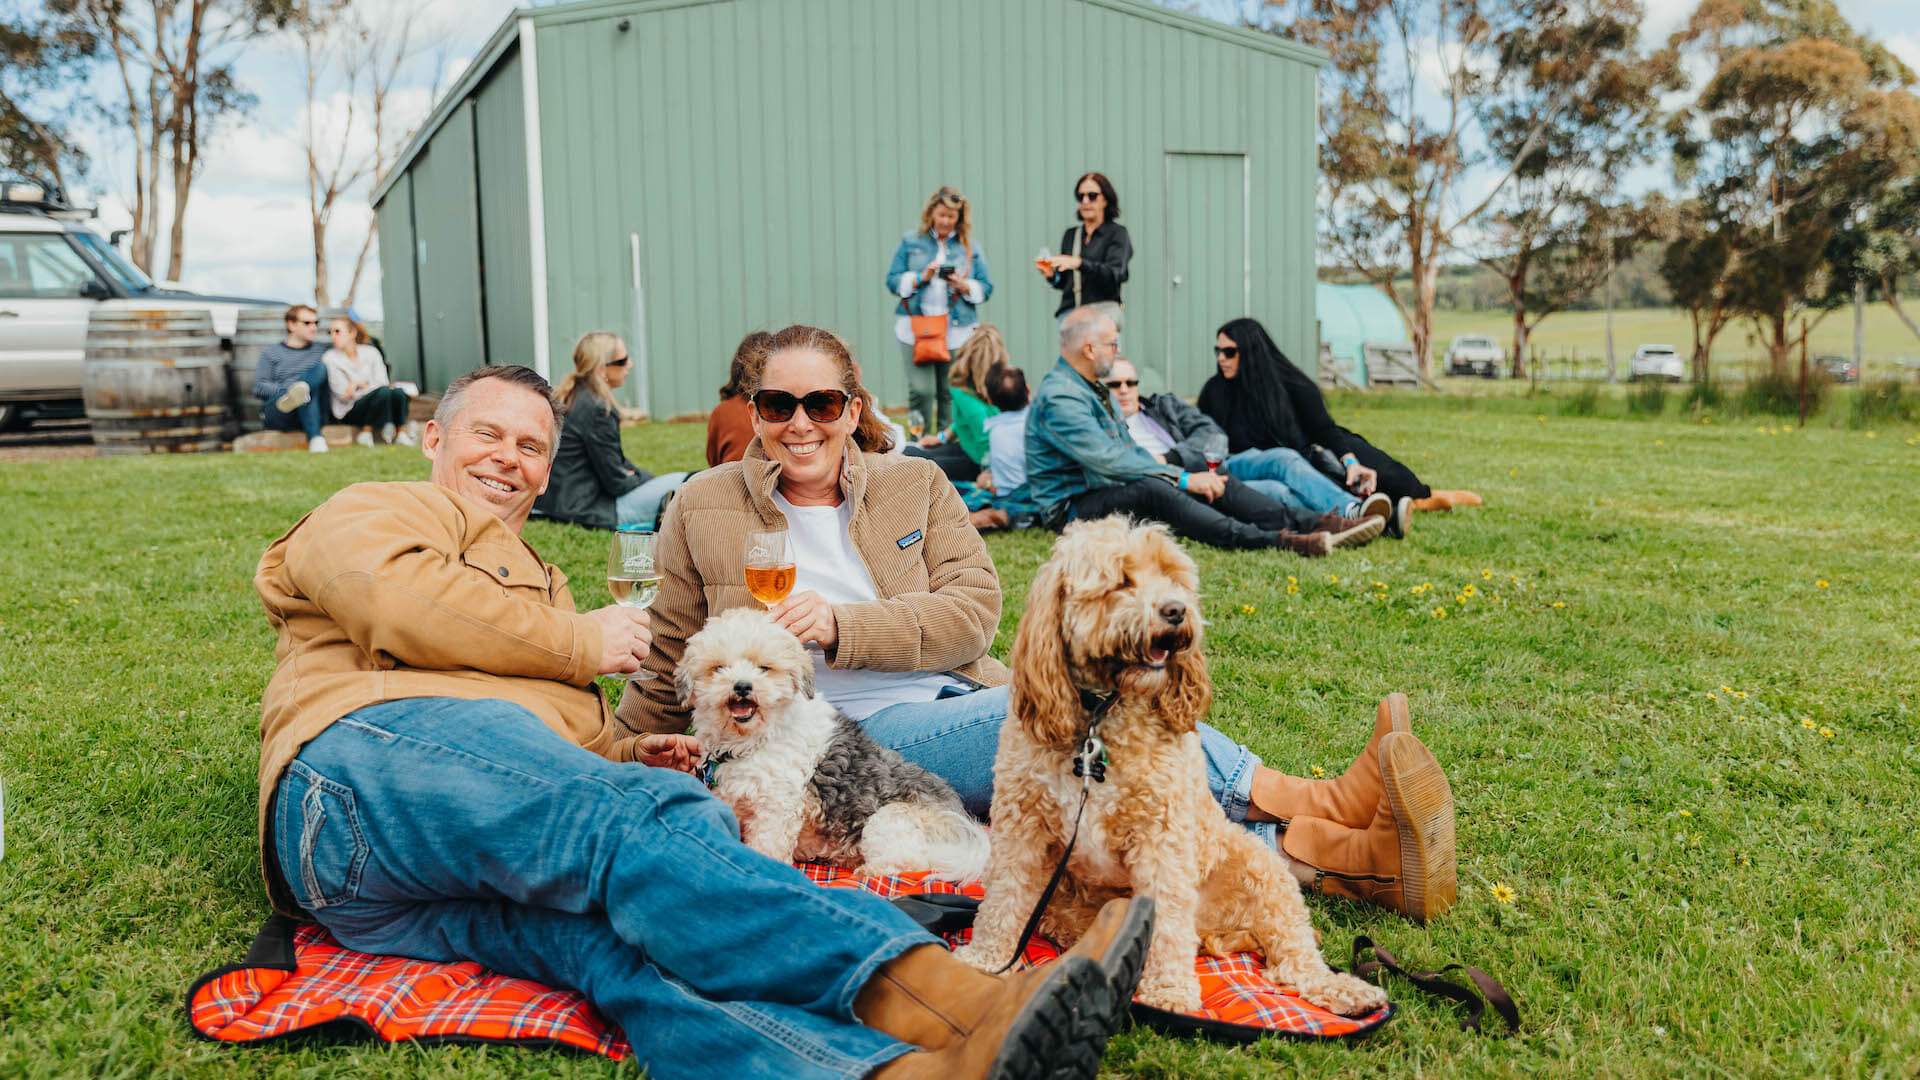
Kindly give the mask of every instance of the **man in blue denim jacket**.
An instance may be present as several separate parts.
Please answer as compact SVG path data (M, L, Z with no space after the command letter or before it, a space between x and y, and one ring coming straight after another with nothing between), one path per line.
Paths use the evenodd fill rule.
M1100 380L1110 373L1117 354L1118 331L1109 317L1084 307L1069 314L1061 329L1061 358L1044 378L1030 408L1026 430L1028 483L1031 496L1052 523L1124 513L1169 524L1177 535L1228 548L1283 548L1307 556L1325 555L1334 547L1364 542L1380 531L1377 522L1338 533L1312 531L1313 515L1281 505L1223 474L1192 472L1159 461L1134 442Z

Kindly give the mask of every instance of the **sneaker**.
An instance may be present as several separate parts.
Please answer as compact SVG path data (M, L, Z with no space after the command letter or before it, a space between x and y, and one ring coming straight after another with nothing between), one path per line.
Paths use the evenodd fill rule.
M1331 552L1332 546L1331 534L1325 531L1319 531L1303 534L1282 530L1274 534L1274 546L1308 558L1325 556Z
M1339 548L1363 546L1379 536L1387 528L1385 519L1378 517L1364 517L1357 519L1343 519L1344 527L1327 531L1332 547Z
M394 443L398 445L411 447L417 445L417 440L411 431L402 429L394 437Z
M310 453L324 453L330 451L330 447L326 439L322 436L314 436L309 439L307 448Z
M371 431L367 429L362 429L355 435L354 442L358 445L371 448L375 445L374 437Z
M1387 535L1397 539L1403 539L1407 536L1413 510L1413 500L1409 497L1403 496L1393 501L1393 511L1391 517L1387 519Z
M1378 517L1384 520L1392 517L1394 510L1394 501L1384 493L1376 492L1367 497L1359 506L1358 517Z
M382 425L379 434L379 442L390 445L395 442L397 429L395 425L391 422Z
M308 402L311 396L311 390L307 382L296 382L290 387L276 400L275 405L278 410L283 413L290 413L296 410Z

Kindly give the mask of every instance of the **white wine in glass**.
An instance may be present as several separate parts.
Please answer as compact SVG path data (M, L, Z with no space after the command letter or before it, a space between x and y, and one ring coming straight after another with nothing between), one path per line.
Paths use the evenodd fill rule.
M609 554L608 575L609 588L616 605L644 610L652 605L658 594L662 578L655 557L655 537L653 533L629 527L623 527L615 532ZM655 673L643 668L626 676L631 681L644 681L658 678Z
M797 565L788 531L782 529L749 532L746 540L744 577L746 586L755 599L770 608L786 598L794 588L797 575Z
M918 441L926 431L926 419L918 409L909 410L906 421L906 428L910 437Z

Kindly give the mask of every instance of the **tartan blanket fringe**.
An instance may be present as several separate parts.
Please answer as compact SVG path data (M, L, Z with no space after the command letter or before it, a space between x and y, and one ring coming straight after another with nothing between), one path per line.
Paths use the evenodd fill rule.
M197 1034L220 1043L257 1044L301 1033L359 1035L389 1042L501 1042L566 1047L619 1060L632 1053L625 1036L577 993L493 972L471 963L438 963L362 953L342 947L323 927L276 915L266 921L243 962L207 973L194 981L187 994L188 1021ZM1195 959L1204 1003L1197 1014L1173 1014L1134 1004L1135 1019L1168 1033L1242 1042L1270 1036L1315 1040L1352 1038L1375 1030L1392 1016L1391 1004L1371 1015L1350 1018L1331 1013L1266 980L1257 954L1246 953ZM925 893L956 893L979 899L981 885L926 881L924 874L864 878L839 868L807 863L799 868L823 888L861 888L887 899ZM1051 943L1037 939L1029 945L1021 966L1050 962L1060 953ZM946 935L950 948L965 941L970 931Z

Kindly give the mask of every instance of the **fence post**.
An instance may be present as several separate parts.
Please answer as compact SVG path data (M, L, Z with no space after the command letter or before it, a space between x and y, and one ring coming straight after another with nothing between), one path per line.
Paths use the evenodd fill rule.
M1804 428L1807 416L1808 344L1808 323L1804 316L1802 322L1802 337L1800 353L1799 388L1799 427Z

